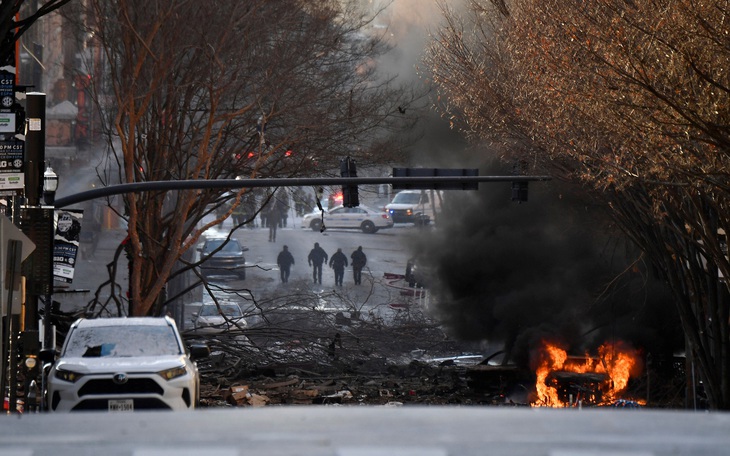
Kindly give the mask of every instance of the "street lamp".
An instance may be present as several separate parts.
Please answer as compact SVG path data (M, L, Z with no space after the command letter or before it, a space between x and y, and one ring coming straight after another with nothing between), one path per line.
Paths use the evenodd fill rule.
M53 249L55 233L55 224L52 223L50 246L51 253L48 267L50 268L49 274L50 282L45 298L45 302L43 320L43 344L39 356L41 363L42 392L45 392L47 387L47 376L48 370L55 357L55 345L53 342L53 331L51 318L52 308L53 272ZM43 197L46 204L51 207L43 210L54 211L55 196L58 186L59 180L58 176L49 165L43 174ZM45 394L41 399L41 410L46 410L48 406ZM53 214L51 214L51 220L53 220Z
M49 165L44 173L43 178L43 194L44 200L47 205L53 206L55 199L55 194L57 190L58 186L59 179L57 175Z

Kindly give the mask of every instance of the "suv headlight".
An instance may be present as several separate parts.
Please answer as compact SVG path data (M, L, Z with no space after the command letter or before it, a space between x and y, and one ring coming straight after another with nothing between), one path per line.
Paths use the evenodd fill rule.
M62 380L73 383L75 382L83 376L83 374L67 370L63 370L58 367L55 372L55 377Z
M176 367L157 372L156 373L166 380L171 380L175 378L183 376L187 374L187 371L183 365Z

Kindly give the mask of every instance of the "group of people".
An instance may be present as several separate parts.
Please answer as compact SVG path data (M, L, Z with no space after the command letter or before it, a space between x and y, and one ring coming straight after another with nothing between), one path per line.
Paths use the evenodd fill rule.
M348 264L348 259L340 247L331 257L320 247L319 243L315 243L313 249L309 252L308 259L309 266L313 267L313 283L322 285L322 266L328 264L334 270L335 280L335 286L343 286L344 271ZM288 246L284 245L282 250L277 257L277 264L280 269L282 283L287 283L290 275L291 266L295 264L294 256L288 251ZM362 270L367 263L367 258L360 245L350 256L353 272L354 282L357 286L361 284Z

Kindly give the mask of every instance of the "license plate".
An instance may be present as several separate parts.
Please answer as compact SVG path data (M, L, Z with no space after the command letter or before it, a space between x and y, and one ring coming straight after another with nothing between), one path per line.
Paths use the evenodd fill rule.
M125 412L134 410L134 403L133 399L125 399L121 400L108 400L108 412Z

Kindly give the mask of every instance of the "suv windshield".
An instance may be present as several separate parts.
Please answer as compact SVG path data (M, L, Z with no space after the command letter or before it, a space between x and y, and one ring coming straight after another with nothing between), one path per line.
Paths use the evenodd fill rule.
M241 253L241 248L236 240L231 240L226 243L220 251L223 252L234 252ZM225 242L225 239L214 239L208 241L205 245L205 252L211 252L216 249Z
M242 313L238 305L224 304L220 305L221 312L229 318L234 317L241 317ZM201 307L199 315L202 316L215 316L220 315L218 308L214 305L205 305Z
M420 200L420 194L416 193L398 193L393 199L392 203L399 204L419 204Z
M71 334L63 356L70 357L123 357L173 355L182 354L172 327L166 326L160 326L142 325L138 326L128 325L115 326L83 327L78 328Z

